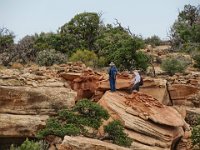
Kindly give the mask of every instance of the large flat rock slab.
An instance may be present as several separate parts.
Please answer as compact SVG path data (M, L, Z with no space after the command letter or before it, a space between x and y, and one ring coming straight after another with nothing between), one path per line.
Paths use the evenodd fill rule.
M127 134L142 145L148 145L152 146L148 149L159 149L163 148L170 149L171 145L172 145L174 140L183 135L183 131L182 127L184 126L184 121L179 113L173 108L162 104L156 99L146 94L140 92L131 94L128 94L124 92L111 92L107 91L98 103L107 109L113 120L121 120L125 127L128 131ZM157 148L155 146L156 144Z
M94 139L83 137L78 136L76 137L65 136L63 141L61 145L59 147L58 145L58 150L129 150L129 148L121 147L114 144L113 144L106 142L101 141L96 139Z
M0 86L0 113L22 114L52 114L56 113L58 109L65 107L69 108L75 105L75 102L76 92L68 88L62 87L37 87L37 88L26 86L23 87L19 86L20 87L14 86Z
M46 121L49 117L50 116L44 115L20 115L4 114L0 114L0 137L35 137L37 131L42 128L46 125Z

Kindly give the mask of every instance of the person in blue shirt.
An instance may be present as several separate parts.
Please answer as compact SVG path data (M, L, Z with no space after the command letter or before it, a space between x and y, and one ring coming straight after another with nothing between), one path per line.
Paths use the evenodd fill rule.
M115 92L116 90L116 78L117 72L118 72L116 67L114 63L112 62L108 65L110 65L108 72L109 76L109 79L111 92Z

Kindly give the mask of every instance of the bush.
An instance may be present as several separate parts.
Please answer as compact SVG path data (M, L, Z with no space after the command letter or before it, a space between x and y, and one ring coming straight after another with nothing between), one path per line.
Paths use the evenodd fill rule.
M192 58L195 60L194 68L195 67L200 69L200 55L197 55Z
M192 133L192 137L191 135L193 145L200 148L200 116L198 119L198 125L193 128Z
M93 51L85 50L78 50L74 53L73 53L69 60L74 62L76 61L80 61L88 66L95 67L97 64L98 59L96 55Z
M100 119L98 118L108 119L109 116L107 111L101 106L86 99L82 99L84 100L79 101L74 108L74 110L79 112L81 114L85 116L92 117L90 118L95 118Z
M80 133L80 129L74 125L72 124L63 124L58 120L54 118L49 118L51 119L48 119L47 123L46 128L38 132L37 136L38 138L42 138L48 135L55 135L60 137L64 137L66 135L78 135Z
M146 71L146 70L148 67L150 63L149 64L150 58L151 57L147 55L143 52L139 51L138 52L137 51L135 55L136 59L135 57L136 65L135 63L136 68L141 69L144 71Z
M37 135L38 138L42 138L48 135L56 135L60 137L64 137L66 135L80 135L78 134L88 135L87 130L83 127L90 127L94 129L94 130L99 128L100 127L102 123L102 119L108 119L109 116L107 111L102 107L99 105L86 99L84 99L76 103L75 107L70 110L68 109L64 109L60 111L59 110L59 114L57 118L52 118L47 121L46 127L42 130L39 131Z
M112 142L114 143L121 146L130 147L133 140L127 136L128 135L123 132L124 128L120 121L116 120L112 122L111 122L106 126L104 126L104 129L106 133L108 133L109 138L114 141Z
M164 60L163 59L161 66L161 68L165 71L170 75L174 75L176 73L180 72L180 73L184 72L185 68L186 70L187 64L183 61L179 60L176 58L168 58Z
M37 142L31 141L30 142L27 138L26 141L24 141L22 145L18 147L14 147L14 145L11 145L10 150L41 150L41 147L39 143Z
M102 56L98 58L98 61L97 66L100 67L105 67L107 65L107 61L105 57Z
M145 40L145 44L149 44L153 46L153 47L158 46L161 44L161 39L157 36L155 35L150 37L146 39Z
M36 61L39 65L44 66L50 66L54 64L58 64L65 63L66 61L66 56L63 54L59 52L54 50L55 49L50 49L52 50L45 50L41 51L37 54Z

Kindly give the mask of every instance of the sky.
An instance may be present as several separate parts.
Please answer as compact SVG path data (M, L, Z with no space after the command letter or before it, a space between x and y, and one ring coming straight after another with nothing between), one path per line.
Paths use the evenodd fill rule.
M200 0L0 0L0 28L6 27L15 34L15 42L19 41L22 38L27 35L34 35L35 33L48 32L55 32L63 25L68 22L76 15L83 12L94 12L101 13L104 24L112 24L116 23L115 18L120 22L122 26L130 29L133 34L140 35L145 38L155 35L159 36L160 38L164 40L168 38L170 28L174 22L177 18L179 11L183 10L185 4L190 4L196 6L200 4Z

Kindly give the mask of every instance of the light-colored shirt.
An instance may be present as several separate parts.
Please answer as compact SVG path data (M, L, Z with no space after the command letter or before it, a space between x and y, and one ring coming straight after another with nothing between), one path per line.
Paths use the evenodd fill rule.
M141 78L139 74L140 73L134 72L135 76L133 80L134 84L135 86L135 84L140 82Z

